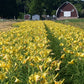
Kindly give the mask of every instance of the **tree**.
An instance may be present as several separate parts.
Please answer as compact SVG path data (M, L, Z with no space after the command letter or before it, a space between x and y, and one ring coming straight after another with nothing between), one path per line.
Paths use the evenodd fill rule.
M24 16L25 12L26 14L29 13L33 15L34 14L40 14L38 15L46 14L51 15L55 14L55 12L60 5L67 1L67 0L0 0L0 17L7 18L13 18L15 15L17 17L21 15ZM84 8L84 2L83 2L80 0L68 0L70 2L75 5L78 11L80 16L84 15L83 14L84 9L83 11Z
M0 0L0 10L1 12L0 13L1 17L6 18L12 18L18 13L14 12L16 11L16 1L14 0Z
M33 14L37 14L41 15L43 10L42 9L42 0L32 0L30 4L29 11L29 13L33 15Z

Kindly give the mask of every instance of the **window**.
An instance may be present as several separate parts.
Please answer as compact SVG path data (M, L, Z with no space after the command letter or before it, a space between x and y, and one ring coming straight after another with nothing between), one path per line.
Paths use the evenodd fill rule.
M71 11L64 11L64 17L70 17L71 15Z

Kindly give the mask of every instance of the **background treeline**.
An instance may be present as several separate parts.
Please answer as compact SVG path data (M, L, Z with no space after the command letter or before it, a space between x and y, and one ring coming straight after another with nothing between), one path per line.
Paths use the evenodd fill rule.
M53 15L54 14L55 16L57 8L66 1L68 1L66 0L0 0L0 17L2 18L6 18L13 19L15 15L16 18L23 18L24 14L32 14L30 15L36 14L40 14L40 15L44 14ZM80 18L81 17L84 17L84 2L80 0L68 0L70 2L75 5L79 13Z

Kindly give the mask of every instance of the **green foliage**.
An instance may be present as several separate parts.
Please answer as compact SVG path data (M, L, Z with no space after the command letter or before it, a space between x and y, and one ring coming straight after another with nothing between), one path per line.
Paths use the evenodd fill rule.
M40 14L41 16L42 12L42 5L41 7L42 0L32 0L32 1L29 8L29 13L33 15L34 14Z
M13 18L15 15L17 19L18 17L20 12L24 13L24 11L27 15L27 13L34 14L41 14L39 15L46 14L51 15L55 14L56 11L58 7L62 4L67 1L67 0L11 0L13 1L9 0L0 0L0 9L1 13L0 11L0 17L5 18ZM75 5L79 13L80 18L81 17L84 17L84 10L83 12L84 6L84 2L83 2L80 0L68 0L70 2ZM46 9L46 11L43 10Z
M18 18L20 19L24 19L24 13L20 12Z
M51 15L55 15L56 14L56 10L52 10Z
M77 8L79 15L80 17L82 9L82 8L81 4L77 3L79 4L75 4L76 9Z

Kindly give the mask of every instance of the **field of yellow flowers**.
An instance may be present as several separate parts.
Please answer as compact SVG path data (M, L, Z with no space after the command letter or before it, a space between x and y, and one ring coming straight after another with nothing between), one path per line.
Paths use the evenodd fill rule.
M58 23L56 23L52 21L25 21L23 22L19 22L12 25L16 28L14 28L7 32L0 32L0 84L64 84L84 84L84 80L83 82L84 76L84 30L82 29L76 28L69 25L68 26Z
M84 84L84 80L83 82L84 76L84 30L79 28L75 28L75 27L69 25L67 26L62 24L49 21L45 21L46 27L46 29L48 32L49 37L48 37L52 42L51 41L50 45L54 46L50 48L52 48L54 53L55 53L57 59L60 59L62 62L60 68L58 79L65 78L64 84Z

